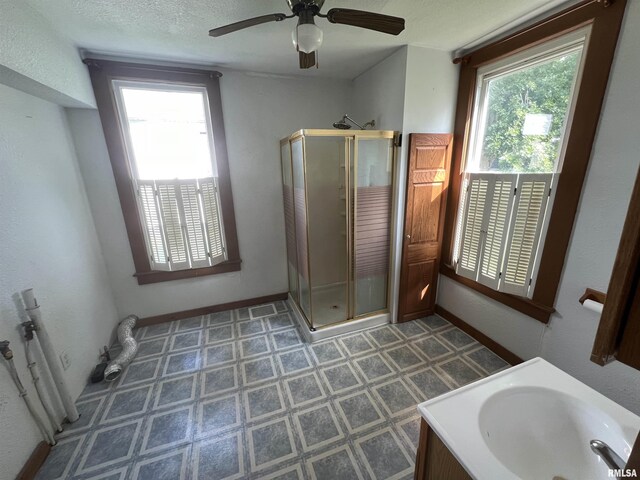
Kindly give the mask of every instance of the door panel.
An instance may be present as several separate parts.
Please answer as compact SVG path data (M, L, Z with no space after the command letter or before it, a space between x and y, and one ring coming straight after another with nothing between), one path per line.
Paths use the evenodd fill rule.
M411 320L432 314L434 310L446 205L447 189L449 178L452 136L448 134L410 134L409 160L407 182L407 195L405 209L405 224L401 270L398 317L399 322Z

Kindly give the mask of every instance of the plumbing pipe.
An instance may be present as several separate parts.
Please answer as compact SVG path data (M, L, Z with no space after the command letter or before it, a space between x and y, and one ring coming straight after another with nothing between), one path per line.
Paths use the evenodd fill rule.
M57 389L69 422L72 423L79 419L79 414L64 379L63 372L52 343L43 323L40 308L33 294L33 289L27 289L22 292L22 296L26 307L26 311L29 317L35 326L35 336L39 343Z
M118 340L122 347L122 351L114 360L109 363L104 372L104 377L105 381L110 382L116 380L121 374L123 370L131 361L135 356L138 349L138 345L133 335L133 329L138 319L136 315L130 315L122 320L118 326L117 331Z
M25 345L25 351L27 362L27 367L29 368L37 395L44 410L54 431L58 433L64 431L61 425L58 421L55 414L49 404L46 400L41 388L39 374L37 365L31 353L31 340L27 338Z
M35 409L33 404L28 396L28 394L21 381L17 372L13 359L13 353L9 346L9 341L0 341L0 352L7 362L10 374L18 390L20 396L24 401L28 410L46 441L51 445L55 445L56 443L52 432L45 424L40 416Z

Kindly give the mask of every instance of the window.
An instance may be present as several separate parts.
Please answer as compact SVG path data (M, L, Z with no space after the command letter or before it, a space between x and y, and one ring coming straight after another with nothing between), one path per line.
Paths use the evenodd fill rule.
M539 246L546 232L545 225L547 206L552 200L554 177L561 169L566 129L575 99L582 53L588 31L581 30L566 37L478 69L474 120L470 132L470 147L465 158L465 171L461 193L453 261L457 273L496 290L528 297L535 277L535 261Z
M622 0L603 2L593 0L582 2L455 60L461 64L450 180L440 272L451 279L542 322L548 322L553 308L597 126L626 3Z
M239 270L237 242L219 97L218 75L214 72L89 60L94 87L134 258L139 284Z

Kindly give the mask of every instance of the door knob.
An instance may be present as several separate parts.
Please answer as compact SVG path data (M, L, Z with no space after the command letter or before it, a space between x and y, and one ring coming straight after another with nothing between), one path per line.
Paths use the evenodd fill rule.
M407 234L406 237L408 239L412 238L411 237L411 235Z

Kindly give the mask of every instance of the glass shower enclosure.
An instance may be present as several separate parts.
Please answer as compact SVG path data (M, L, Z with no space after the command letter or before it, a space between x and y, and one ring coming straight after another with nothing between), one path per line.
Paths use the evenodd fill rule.
M390 131L368 130L347 131L325 130L300 130L281 141L281 151L288 273L290 297L304 317L312 331L325 327L386 312L389 306L389 281L393 180L396 132Z

